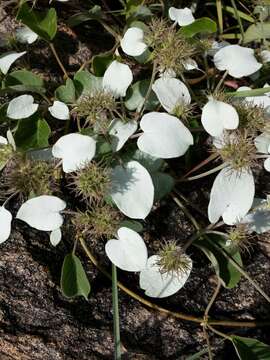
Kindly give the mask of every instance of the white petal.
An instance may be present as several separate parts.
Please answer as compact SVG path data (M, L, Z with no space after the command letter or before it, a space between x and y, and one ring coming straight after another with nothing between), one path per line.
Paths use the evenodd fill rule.
M198 66L197 62L194 60L190 58L188 59L185 61L184 61L183 65L185 69L185 70L190 71L192 70L199 69Z
M265 88L270 86L268 83L264 83L266 84L263 86ZM267 92L263 95L270 96L270 92Z
M134 56L139 56L146 50L147 46L143 41L144 35L143 30L139 28L135 27L131 27L125 32L124 36L121 41L121 45L122 49L127 55Z
M154 197L154 186L150 175L146 169L141 164L136 161L131 161L123 166L116 166L112 172L112 185L111 196L117 207L120 209L122 213L131 218L144 219L150 212L153 205Z
M6 241L9 237L11 232L11 228L12 214L2 206L0 208L0 244Z
M5 53L0 56L0 69L3 74L7 74L8 71L12 64L19 58L25 54L26 54L26 51L21 52L19 53L13 51L11 52Z
M18 42L22 43L31 44L35 42L37 40L38 36L38 35L29 28L26 26L19 28L16 31L16 38Z
M208 133L213 136L220 136L224 129L232 130L237 128L239 124L239 117L234 107L226 103L211 98L205 106L203 107L202 112L201 121L203 126Z
M133 78L132 72L131 71L128 65L119 62L115 60L109 66L106 70L104 74L103 81L103 88L108 91L112 92L113 94L116 98L120 97L124 97L126 94L127 89L132 82Z
M9 129L7 132L7 138L8 142L12 147L15 152L16 150L16 145L15 140L11 131Z
M61 240L62 237L62 233L60 228L57 229L52 231L50 235L50 242L53 246L57 246Z
M57 101L54 101L52 106L48 108L48 109L52 116L60 120L68 120L69 118L69 110L68 106L64 103L56 100Z
M25 222L30 226L39 230L46 231L52 231L60 228L63 223L63 218L60 213L60 211L64 210L66 206L66 202L55 196L44 195L30 199L23 204L22 205L19 210L16 217L17 218Z
M167 274L169 273L161 274L159 267L156 262L160 259L158 255L154 255L149 257L147 263L147 267L141 271L140 276L140 287L144 290L146 295L151 297L162 298L172 295L178 291L183 287L187 280L190 274L192 267L192 262L190 258L186 255L186 257L189 262L189 270L185 271L180 275L176 273L174 274Z
M8 141L5 137L1 136L0 137L0 145L8 145Z
M29 95L21 95L11 100L8 106L7 111L7 116L12 119L22 119L27 118L34 114L37 110L39 105L34 103L34 99L33 96Z
M145 268L147 261L148 254L147 253L147 249L144 241L140 235L134 231L125 227L123 227L118 230L118 240L112 239L107 242L105 248L106 253L112 263L122 270L135 272L140 271Z
M63 136L56 142L52 148L52 153L54 157L63 159L63 170L66 174L77 170L83 167L92 160L95 155L96 147L96 141L92 138L86 135L82 135L77 133L71 133Z
M183 124L180 120L173 116L165 113L151 112L142 117L140 124L141 128L144 132L139 138L137 142L138 148L142 151L155 157L167 159L168 158L173 158L181 156L186 152L189 146L193 144L193 138L190 132Z
M270 62L270 51L268 50L265 50L261 51L261 56L263 63L265 63Z
M218 69L222 71L227 69L229 74L230 75L236 78L241 78L241 77L250 75L254 73L259 70L263 65L257 61L254 55L254 49L242 47L238 45L230 45L225 47L224 47L217 52L214 57L214 61L215 65Z
M130 136L134 134L136 132L137 128L137 122L133 120L129 121L125 123L122 120L118 119L114 119L111 123L109 129L109 134L112 138L112 144L111 142L112 147L115 152L120 150L124 145Z
M245 97L245 101L250 102L255 106L260 106L265 108L269 106L270 106L270 97L266 95L263 95L259 96L253 96ZM237 91L245 91L252 90L250 87L246 86L242 86L237 89Z
M269 134L265 132L261 134L255 138L254 143L258 152L265 154L268 154L268 150L270 145L270 134Z
M267 158L264 162L264 167L266 171L270 172L270 158Z
M222 215L225 224L232 225L240 221L247 213L251 207L254 199L255 188L253 175L248 171L242 170L240 173L228 167L222 170L217 176L211 189L210 200L208 208L208 216L211 223L217 222Z
M177 105L186 104L190 104L191 98L188 89L185 84L181 81L177 79L168 77L164 77L157 79L154 83L152 87L153 90L157 96L161 104L167 112L171 113Z
M192 13L191 9L190 9L186 7L183 9L178 9L174 7L170 7L169 10L169 16L171 20L176 21L177 21L178 25L183 26L189 25L195 21L195 19Z
M249 230L252 231L256 232L257 234L261 234L270 230L270 209L268 204L268 200L264 199L256 199L256 204L252 204L257 208L253 210L245 216L241 222L242 223L246 224Z

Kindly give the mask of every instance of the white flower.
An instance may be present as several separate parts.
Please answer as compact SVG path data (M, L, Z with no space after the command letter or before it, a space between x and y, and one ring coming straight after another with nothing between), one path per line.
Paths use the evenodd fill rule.
M190 24L194 22L195 20L195 19L192 13L191 9L190 9L186 7L183 9L178 9L174 7L170 7L169 10L169 16L172 21L176 21L180 26L185 26Z
M172 295L178 291L183 287L187 280L190 274L192 267L192 260L186 255L189 265L188 269L184 272L176 273L178 272L168 273L161 273L160 268L157 263L161 257L154 255L148 258L147 267L140 272L140 287L144 290L146 295L151 297L162 298L167 297Z
M262 95L260 96L251 96L245 97L245 101L250 102L254 105L257 106L261 106L265 108L269 106L270 106L270 97L266 95ZM250 87L246 86L242 86L237 89L237 91L247 91L252 90Z
M11 100L8 106L7 111L7 116L12 119L22 119L27 118L34 114L37 110L39 106L39 105L34 103L34 99L33 96L29 95L21 95Z
M214 182L211 190L209 206L208 207L208 216L211 223L216 223L222 215L223 220L225 224L232 225L240 221L247 213L251 207L254 199L255 187L253 175L249 170L243 170L239 172L229 167L226 167L218 174Z
M265 63L270 62L270 51L268 50L265 50L261 51L261 56L263 63Z
M69 118L69 110L68 106L64 103L56 100L56 101L53 102L53 105L48 108L48 109L52 116L60 120L68 120Z
M180 120L173 116L166 113L150 112L142 117L140 124L141 128L144 132L139 138L137 142L138 148L142 151L152 156L165 159L178 157L184 155L189 146L193 144L193 137L189 130L183 124Z
M221 135L224 129L232 130L237 128L239 124L239 117L237 112L233 106L224 102L216 100L209 96L209 100L205 106L203 107L202 112L201 121L204 128L209 134L216 137Z
M6 145L10 144L15 152L16 148L16 146L14 138L11 131L9 130L8 129L6 136L6 138L2 136L0 136L0 145Z
M1 55L0 56L0 69L3 74L7 74L8 71L12 64L19 58L25 54L26 54L26 51L20 52L20 53L12 51L10 52L5 53Z
M28 200L24 203L23 203L18 212L16 218L21 220L25 222L30 226L39 230L46 231L52 231L60 228L63 222L63 218L60 212L64 210L66 206L65 202L56 196L42 195Z
M127 89L132 82L133 78L132 72L131 71L128 65L119 62L115 60L114 60L105 71L103 79L103 88L108 91L112 92L113 94L116 98L120 97L124 97L126 94Z
M230 45L224 47L217 52L214 56L214 62L216 67L221 71L227 70L230 75L236 78L240 78L244 76L248 76L254 73L259 70L263 65L257 61L254 55L254 50L250 48L242 47L238 45Z
M189 71L194 70L199 70L199 68L197 62L191 58L189 58L183 62L183 67L184 65L185 70Z
M178 105L187 105L191 103L191 98L188 89L185 84L181 81L175 78L163 77L156 80L153 85L152 89L157 96L161 104L167 112L172 113Z
M114 239L110 240L106 243L105 248L106 253L112 263L122 270L135 272L143 270L146 266L148 254L147 253L147 249L144 241L140 235L136 232L126 227L122 227L117 231L118 239Z
M11 232L11 228L12 214L7 210L6 210L4 206L1 206L0 209L0 244L6 241L9 237Z
M86 135L74 133L62 136L53 146L52 149L52 155L57 158L61 158L63 162L63 170L66 174L77 170L81 168L91 161L95 155L96 147L96 141L92 138Z
M23 27L21 27L16 30L16 40L21 43L31 44L35 42L38 38L38 35L29 28L30 27L25 26Z
M111 144L113 151L117 152L118 151L122 148L130 136L134 134L136 132L137 128L137 123L135 120L131 120L125 123L122 120L118 119L114 119L111 123L109 127L109 134L111 137Z
M263 133L261 134L255 138L254 143L258 152L265 154L270 154L270 136L268 133ZM264 162L264 167L266 171L270 172L270 155L269 156Z
M145 168L141 164L136 161L131 161L123 165L118 165L113 169L111 178L112 182L112 188L110 194L114 202L121 212L131 218L144 219L150 212L153 205L154 197L154 188L151 176Z
M60 228L53 230L50 234L50 242L53 246L57 246L61 240L62 236L62 233Z
M266 199L261 199L255 198L253 203L254 211L253 209L242 219L241 223L245 224L251 232L252 230L258 234L261 234L266 232L270 230L270 210L269 203L270 199L268 195Z
M147 49L147 45L143 42L144 37L144 33L142 29L135 27L131 27L125 32L124 36L121 41L121 45L122 49L127 55L134 56L139 56Z

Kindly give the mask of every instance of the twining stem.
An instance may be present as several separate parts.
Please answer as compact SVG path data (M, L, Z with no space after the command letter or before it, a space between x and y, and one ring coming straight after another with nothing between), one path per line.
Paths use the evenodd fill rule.
M228 70L226 70L223 75L219 82L218 83L214 91L214 93L217 93L220 89L220 88L228 74Z
M119 314L118 298L117 277L117 270L116 266L112 263L112 293L113 313L114 334L114 349L115 353L114 356L115 360L121 360L121 348L120 335Z
M200 229L200 227L196 220L188 210L178 198L173 194L172 193L172 198L174 201L179 207L190 220L194 226L197 231L201 230Z
M211 348L211 346L209 338L207 331L206 325L203 325L203 332L207 345L208 354L209 360L213 360L213 356Z
M188 177L184 178L184 177L178 180L178 182L186 182L196 180L205 177L214 173L220 170L221 170L227 166L229 165L225 163L223 163L218 166L212 169L205 172L192 177Z
M231 337L228 335L224 334L224 333L217 330L210 325L208 324L207 326L211 331L220 336L226 339L231 341Z
M49 43L49 45L54 56L59 66L64 74L64 76L67 80L68 77L68 74L66 70L57 53L53 43Z
M117 286L127 294L141 303L150 308L158 311L164 314L164 315L171 316L176 318L201 324L204 322L204 319L200 317L196 317L192 315L185 314L183 313L170 311L151 302L143 298L126 287L121 283L117 280ZM225 320L221 320L209 319L208 324L217 326L234 327L247 327L251 328L261 326L259 327L270 326L270 321L241 321ZM112 280L111 275L100 265L87 246L84 240L80 237L80 243L86 254L90 260L96 267L96 268L108 278Z
M270 303L270 298L261 288L243 269L242 268L224 249L210 239L208 238L212 245L220 251L222 252L222 253L229 262L246 278L261 295ZM210 232L209 230L208 234Z
M155 60L153 63L153 67L150 81L147 92L144 99L143 104L142 103L141 108L135 120L138 120L141 116L143 113L145 109L146 104L150 96L152 90L152 86L154 82L157 71L157 63Z
M235 15L240 28L241 36L242 43L244 39L244 30L241 18L240 18L237 7L236 6L235 0L231 0L232 7L234 8Z
M222 34L223 32L223 17L222 8L222 4L221 0L216 0L216 4L218 20L219 28L219 33Z
M211 161L215 159L220 155L216 153L214 153L209 156L209 157L202 161L197 165L187 172L182 178L185 178L192 173L196 171L202 167L206 165Z

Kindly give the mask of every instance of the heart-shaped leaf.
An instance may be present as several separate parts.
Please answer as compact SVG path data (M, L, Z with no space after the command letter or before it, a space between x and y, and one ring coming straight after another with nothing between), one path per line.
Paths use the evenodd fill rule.
M79 296L83 296L87 300L91 288L86 274L80 260L76 255L71 253L66 256L63 263L61 274L61 289L64 295L68 298Z
M237 354L240 360L269 360L270 358L270 346L255 339L254 339L232 335L231 338L233 344L235 348Z
M34 103L34 98L30 95L21 95L11 100L8 106L7 111L7 116L12 119L17 119L15 120L27 118L34 114L37 110L39 105Z
M71 104L75 102L76 101L76 97L75 88L73 81L69 78L66 80L66 84L64 85L59 86L55 91L55 95L58 100L63 102L67 104Z

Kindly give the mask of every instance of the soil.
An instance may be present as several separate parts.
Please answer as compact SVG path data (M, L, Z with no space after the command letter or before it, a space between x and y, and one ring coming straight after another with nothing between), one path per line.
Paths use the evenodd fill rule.
M48 235L34 230L23 224L15 221L10 239L0 246L0 360L58 360L113 359L113 325L111 291L111 284L85 257L83 253L79 254L91 283L91 292L88 302L82 299L68 300L62 296L59 285L61 268L64 257L71 249L70 236L67 229L62 241L56 249L50 245ZM173 360L185 359L206 346L201 325L171 317L145 307L119 289L120 322L123 359L142 360L166 359ZM172 297L154 302L167 309L202 316L216 286L216 279L214 271L206 258L192 246L188 251L194 261L194 268L188 281L182 290ZM264 320L269 319L270 306L258 292L243 278L233 290L222 289L210 313L213 318L220 319L249 320ZM176 240L184 243L192 233L194 229L182 212L168 197L159 204L144 224L145 231L144 236L151 252L155 253L161 241ZM101 37L103 36L97 27L86 26L79 34L60 23L60 33L57 37L56 44L68 71L76 71L82 63L98 52L100 39L95 36L97 44L93 43L93 31ZM255 239L256 245L244 257L245 270L263 288L266 293L270 294L270 235L264 235ZM31 66L47 80L60 82L61 74L45 43L40 40L31 52ZM204 212L206 208L209 184L214 178L210 178L205 182L197 183L182 189ZM215 359L237 359L231 343L209 333ZM222 331L258 339L270 345L270 329L257 327L253 329L242 328L238 329L222 328ZM143 297L138 285L138 276L118 271L119 280ZM0 18L7 16L0 24L0 32L13 31L17 25L12 14L0 8ZM108 262L104 261L104 243L94 244L88 239L88 244L98 258L108 267ZM269 185L269 179L265 176L259 176L259 183ZM106 49L111 47L111 40L109 36L105 41ZM199 359L207 359L208 355L202 355Z

